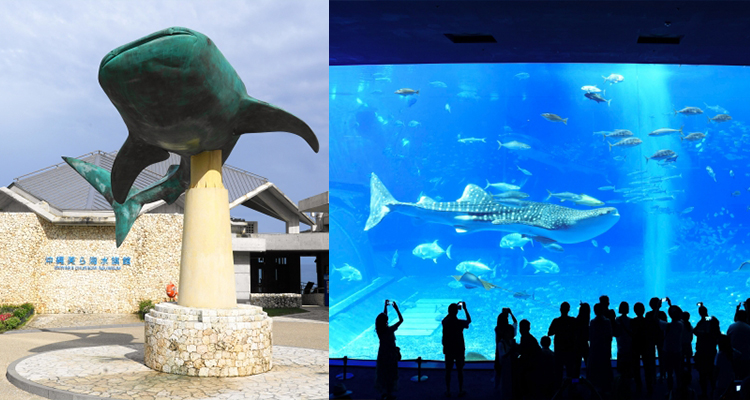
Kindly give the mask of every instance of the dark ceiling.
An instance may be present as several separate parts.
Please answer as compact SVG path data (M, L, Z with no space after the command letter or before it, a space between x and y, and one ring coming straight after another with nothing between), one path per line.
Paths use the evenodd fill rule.
M330 1L330 65L433 63L513 63L518 62L643 63L750 65L750 1L552 1ZM490 35L497 43L454 43L446 34L471 41L488 39L479 35Z

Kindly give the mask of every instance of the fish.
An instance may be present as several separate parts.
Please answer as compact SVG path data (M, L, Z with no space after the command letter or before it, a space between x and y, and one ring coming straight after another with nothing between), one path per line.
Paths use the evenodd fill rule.
M505 147L512 150L527 150L532 148L528 145L524 143L516 141L507 142L503 144L503 143L498 140L499 147L497 148Z
M449 245L447 249L443 250L438 244L438 240L433 241L435 242L421 244L417 246L413 249L412 254L417 257L424 259L431 259L435 263L437 263L437 258L438 258L445 253L448 259L452 259L450 253L452 245Z
M525 169L524 169L517 165L517 169L523 173L523 174L528 176L532 176L532 173Z
M626 156L616 156L612 158L616 161L624 161L626 158Z
M606 246L602 249L608 254L609 254L611 249L609 248L611 247Z
M516 191L520 189L520 187L519 186L506 183L502 182L496 183L491 183L487 179L487 184L485 188L484 187L485 190L491 187L498 190L503 191Z
M693 211L694 209L694 207L689 207L685 208L685 209L681 211L681 214L687 214Z
M440 81L433 81L429 83L431 86L439 88L447 88L447 86L444 82Z
M604 187L599 187L598 190L603 191L607 191L616 189L615 188L615 186L602 186Z
M494 271L480 261L466 261L459 263L456 267L456 271L463 273L469 272L475 275L480 276L488 273Z
M549 190L546 191L548 191L548 195L545 199L545 201L548 201L551 197L555 197L559 198L562 202L567 201L565 200L572 201L578 200L581 198L580 195L569 192L553 193Z
M596 87L598 86L595 85L586 85L581 87L581 90L583 90L589 93L598 93L602 92L602 90Z
M562 122L567 125L568 118L563 119L559 116L555 114L549 113L544 113L540 115L549 121L556 122Z
M728 111L718 105L714 106L711 106L704 102L704 106L705 104L707 108L717 113L729 114L728 113Z
M707 116L708 122L712 122L713 121L718 123L728 121L732 119L731 116L730 116L726 114L719 114L712 118L708 118Z
M449 104L447 103L446 102L445 109L446 111L450 113L451 113L451 109Z
M613 73L606 77L602 76L603 77L605 82L609 82L611 84L610 85L624 81L624 77L621 75Z
M684 109L678 110L674 109L674 114L675 116L678 112L679 113L686 115L695 115L702 114L703 112L700 108L696 107L685 107Z
M591 242L594 247L598 247L598 244L596 240L592 240Z
M413 128L421 125L421 123L419 121L413 120L408 123L408 126Z
M514 76L516 79L521 80L527 79L531 76L529 74L525 72L522 72L515 75Z
M680 245L676 245L674 246L669 249L668 248L668 253L673 253L673 252L678 250L680 247Z
M597 93L594 93L588 92L583 95L588 99L596 101L597 103L606 102L610 107L612 99L608 100L604 99L602 96Z
M633 134L630 130L624 129L617 129L611 132L597 132L602 134L603 136L603 140L609 137L629 137L633 136Z
M716 182L717 182L715 173L714 173L713 169L709 166L706 167L707 172L712 179Z
M462 196L456 202L437 202L427 197L421 197L418 203L398 202L390 193L374 172L372 173L370 184L370 213L364 228L365 232L372 229L390 212L395 212L432 223L452 226L459 233L471 233L481 231L498 231L524 234L538 241L537 237L561 243L578 243L590 240L612 228L618 221L620 216L616 208L609 207L586 210L577 210L553 204L525 201L514 207L510 207L494 202L493 197L479 186L472 184L466 186Z
M556 243L550 243L542 246L544 247L544 248L551 251L560 252L564 252L564 248L558 244Z
M505 191L497 194L493 194L493 197L497 199L524 199L529 197L530 196L526 193L518 191L510 190L512 191Z
M319 152L319 143L314 133L305 122L282 109L249 96L241 78L212 41L202 33L181 27L172 27L154 33L114 49L105 56L99 65L98 80L103 90L120 114L128 129L128 136L118 152L111 170L70 157L61 157L111 204L115 214L115 235L117 248L123 243L144 204L160 200L172 205L190 185L190 157L207 151L221 150L222 166L243 133L288 132L302 137L315 152ZM150 186L140 190L133 187L135 180L147 166L168 159L171 152L181 156L181 164L169 166L165 176Z
M668 195L670 196L663 196L655 198L652 199L655 201L666 201L673 200L676 198L672 195Z
M531 241L533 247L533 240L518 233L512 233L504 236L501 240L498 247L512 249L518 247L522 250L524 250L523 246Z
M414 105L417 101L417 100L416 96L411 96L407 98L407 107L410 107Z
M528 298L534 299L534 293L530 294L525 290L520 292L515 292L513 295L514 298L525 300L530 299Z
M408 146L407 145L411 142L408 139L404 138L402 138L402 147Z
M339 268L333 267L334 271L339 272L342 276L341 281L362 281L362 275L360 271L346 263L345 263L343 267Z
M732 193L731 196L736 197L740 196L741 194L741 192L740 191L736 191Z
M456 140L460 143L472 143L479 142L486 143L485 138L477 138L472 137L468 138L460 138Z
M542 257L532 262L528 262L528 260L524 257L524 269L530 264L535 270L535 274L542 272L547 274L552 273L559 273L559 266L555 263Z
M700 132L692 132L694 133L690 133L686 136L681 136L680 140L694 141L703 140L706 136L704 133Z
M632 138L627 138L620 141L614 144L612 144L608 142L610 152L612 149L612 147L633 147L641 144L642 140L636 137L630 137Z
M419 90L415 90L408 88L403 88L395 91L394 94L398 94L403 96L407 96L417 94L419 94Z
M679 133L681 136L684 125L679 129L665 128L661 128L653 131L648 134L650 136L664 136L669 135L675 133Z
M396 250L395 249L394 254L392 257L391 266L392 268L396 268L398 260L398 250Z
M744 261L738 268L736 271L745 270L750 268L750 267L745 268L746 265L750 266L750 260L746 261Z
M583 194L581 194L578 199L571 200L576 204L580 205L593 206L601 206L605 204L605 203L599 200L587 195Z
M676 159L678 155L673 151L668 149L663 149L665 150L659 150L650 157L645 157L647 162L651 159L657 160Z
M489 360L483 354L476 352L471 352L471 351L466 353L465 360L470 361L482 361Z
M463 284L458 281L452 281L447 285L451 288L463 288L464 286ZM438 320L442 320L443 316L439 316L435 318Z
M734 172L732 171L734 170L730 170L729 173L730 177L734 178L735 176Z
M489 290L493 288L497 288L498 286L483 280L478 277L470 272L467 272L462 275L458 276L452 276L457 282L461 283L464 287L468 289L472 289L480 287L484 288L485 290Z

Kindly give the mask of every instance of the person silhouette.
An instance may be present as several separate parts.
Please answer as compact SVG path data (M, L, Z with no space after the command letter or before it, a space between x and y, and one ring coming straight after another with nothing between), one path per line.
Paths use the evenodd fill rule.
M610 304L610 300L608 296L606 295L602 295L599 299L600 304L602 304L604 308L604 316L608 318L609 319L612 326L614 329L615 323L616 315L615 311L609 308Z
M578 374L581 375L581 362L585 363L588 371L589 341L589 325L591 317L591 309L589 303L580 302L578 314L576 318L576 346L575 344L576 359L574 367L577 367L579 372Z
M670 304L668 311L671 321L669 324L660 324L664 331L664 337L663 354L660 359L660 363L663 363L665 376L667 383L668 392L671 392L674 387L674 382L677 381L678 388L681 383L682 363L683 359L682 354L682 337L684 329L682 322L682 310L677 306Z
M750 326L747 322L746 310L737 310L735 322L730 325L727 330L727 335L730 339L732 348L736 350L738 354L734 354L733 361L735 379L740 380L746 378L750 369Z
M577 362L575 349L576 343L576 319L568 315L571 307L567 301L560 304L560 317L553 319L548 330L547 336L554 336L554 358L555 362L554 369L555 377L554 381L556 390L561 386L564 374L571 378L579 378L580 372L580 362Z
M519 365L521 392L523 398L532 399L538 399L535 382L538 377L537 372L537 368L541 352L541 348L536 338L530 332L530 322L525 319L520 322L519 327L521 338L519 348Z
M646 384L646 389L649 396L653 394L655 359L655 351L654 334L650 322L644 317L645 307L643 303L638 302L632 307L637 317L632 319L631 323L633 335L633 355L634 377L637 393L640 394L642 390L642 383L639 365L641 360L643 361L644 371L644 376Z
M499 388L502 399L509 399L512 395L512 360L514 351L516 331L519 323L510 308L503 308L497 319L497 325L495 329L496 343L495 364L494 362L495 372L495 388ZM513 319L513 325L508 324L508 315Z
M718 352L714 361L715 385L715 390L714 399L724 398L724 394L730 390L734 389L733 385L735 380L735 376L733 367L734 351L732 347L731 340L728 336L723 334L719 336L718 343Z
M660 361L662 358L662 350L664 341L663 332L659 321L667 322L667 317L665 312L660 310L663 301L657 297L650 298L649 305L652 310L646 313L645 317L651 327L653 337L653 341L656 349L656 355ZM659 381L663 381L665 372L664 373L663 363L661 360L658 365L659 375ZM654 368L654 375L656 372L656 365Z
M633 339L632 320L627 315L629 312L629 304L626 302L621 302L618 310L621 315L616 318L613 333L616 338L617 346L617 369L620 374L621 378L620 382L622 390L630 392L630 384L634 376L633 353Z
M710 386L712 396L715 392L715 383L712 378L713 366L717 351L718 338L721 334L718 319L713 318L708 316L707 308L702 303L698 303L698 311L701 318L696 325L693 332L696 338L695 364L699 374L699 381L702 397L708 398L709 394L708 390Z
M681 320L683 325L682 346L682 356L684 360L682 365L686 368L687 372L692 375L692 349L693 327L689 320L690 318L690 313L686 311L682 312Z
M598 389L602 396L606 398L606 393L610 393L613 378L611 366L611 345L613 334L612 325L610 321L606 316L606 307L602 302L595 304L594 309L595 318L591 320L589 328L590 352L587 367L588 377L592 384Z
M452 366L455 362L458 377L459 391L458 396L462 397L467 394L463 389L463 369L465 362L465 344L463 334L463 329L468 329L471 322L471 318L465 302L451 303L448 308L448 314L442 321L443 334L442 336L443 352L445 356L445 363L446 373L445 377L446 387L445 397L451 397L450 387ZM456 318L458 312L462 307L466 316L466 320Z
M387 400L395 399L392 393L398 389L398 362L400 359L400 352L396 344L395 332L404 320L395 301L391 303L387 299L385 302L384 311L377 316L375 326L379 341L379 347L376 365L376 379L375 388L382 394L382 399ZM399 321L390 326L388 324L388 304L392 305L398 316Z
M539 357L537 369L539 378L539 397L547 399L552 398L559 386L555 380L555 377L557 364L555 360L556 354L550 349L551 341L550 336L544 336L539 340L542 348Z

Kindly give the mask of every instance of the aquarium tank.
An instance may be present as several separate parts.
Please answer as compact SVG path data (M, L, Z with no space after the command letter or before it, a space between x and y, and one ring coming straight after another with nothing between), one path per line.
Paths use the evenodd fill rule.
M405 320L395 334L404 359L443 360L441 322L450 303L465 301L473 321L465 335L467 360L494 359L494 328L501 308L510 308L518 320L527 319L537 340L545 335L563 300L571 305L570 315L576 316L581 301L593 305L605 294L616 313L621 302L628 302L632 318L634 304L641 301L649 311L649 299L666 297L689 313L693 327L699 320L697 303L702 301L726 332L739 302L750 296L750 261L750 194L750 137L745 97L750 91L750 69L730 66L611 64L453 64L445 65L409 65L348 66L330 67L330 240L330 358L376 359L379 342L373 326L387 299L398 304ZM389 307L390 324L397 321L396 313Z

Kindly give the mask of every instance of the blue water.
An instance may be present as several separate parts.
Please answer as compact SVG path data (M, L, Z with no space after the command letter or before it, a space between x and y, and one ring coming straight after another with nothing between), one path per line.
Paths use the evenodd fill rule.
M406 320L396 335L404 358L442 359L440 319L445 316L449 302L466 301L473 321L465 336L469 360L494 357L494 327L501 308L509 306L520 319L528 319L538 340L545 334L562 301L569 301L575 316L580 301L596 304L600 295L608 295L615 311L623 300L632 305L665 295L690 314L694 326L698 318L696 303L702 301L720 321L723 332L730 325L737 302L750 296L750 271L735 271L750 255L750 182L747 95L750 91L750 69L738 67L655 65L551 64L461 65L330 67L330 125L331 312L330 357L375 359L378 343L373 324L386 298L398 302ZM552 252L537 241L524 245L524 250L499 247L500 239L510 232L490 231L458 233L454 227L391 212L369 231L363 230L370 214L370 183L373 172L397 201L414 203L423 195L442 202L459 200L467 186L503 182L519 186L529 201L553 203L581 210L599 208L547 198L547 191L585 194L616 208L621 217L612 228L592 240L562 245L564 252ZM453 277L463 274L455 269L463 261L478 261L488 268L479 278L499 287L467 289ZM604 138L592 132L628 129L643 142L636 147L608 147L622 138ZM412 254L416 246L436 241L442 250L451 246L451 258L423 259ZM652 137L649 131L683 127L683 133L702 132L708 136L700 141L682 141L679 134ZM523 264L543 257L556 263L560 272L538 273ZM675 162L663 163L645 158L664 148L679 154ZM610 104L586 99L583 85L596 85ZM498 141L527 143L529 150L498 148ZM643 192L644 185L631 182L672 176ZM687 105L703 109L700 115L674 114ZM708 122L723 109L733 118L729 122ZM621 74L625 80L610 86L601 76ZM541 113L552 113L567 119L567 124L546 120ZM603 189L606 185L629 191L642 190L639 196ZM421 91L406 97L393 92L404 87ZM459 138L484 139L460 144ZM391 322L397 320L394 311L388 310ZM706 169L713 169L715 181Z

